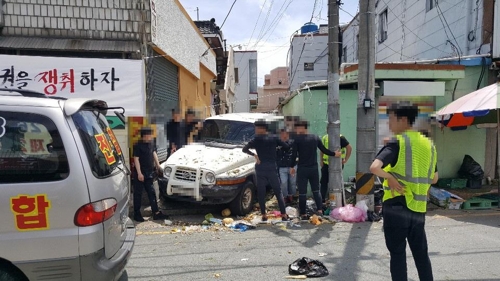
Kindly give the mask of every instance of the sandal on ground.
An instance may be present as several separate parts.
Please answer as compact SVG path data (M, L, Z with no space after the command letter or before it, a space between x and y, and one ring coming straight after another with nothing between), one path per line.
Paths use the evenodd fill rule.
M304 221L308 221L309 220L309 216L307 215L302 215L301 214L300 219Z
M286 214L282 214L281 217L282 217L282 221L289 221L290 219L288 215Z
M268 219L267 215L262 215L261 221L266 222Z
M317 213L317 215L321 217L322 215L323 217L323 213L324 214L322 210L318 210Z

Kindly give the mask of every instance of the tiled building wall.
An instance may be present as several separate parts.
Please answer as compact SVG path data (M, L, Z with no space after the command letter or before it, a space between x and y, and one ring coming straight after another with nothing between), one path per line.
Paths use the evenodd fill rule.
M150 23L149 0L0 0L0 7L3 13L3 26L0 36L30 36L89 39L130 40L138 40L144 32L150 35Z

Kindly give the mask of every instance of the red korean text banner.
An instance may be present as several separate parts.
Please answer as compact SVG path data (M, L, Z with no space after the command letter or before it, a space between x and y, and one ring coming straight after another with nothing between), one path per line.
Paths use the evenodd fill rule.
M145 116L144 70L142 60L106 59L72 58L5 55L0 55L0 88L35 90L50 96L57 96L69 98L85 98L100 99L106 101L110 107L120 106L125 108L127 116Z

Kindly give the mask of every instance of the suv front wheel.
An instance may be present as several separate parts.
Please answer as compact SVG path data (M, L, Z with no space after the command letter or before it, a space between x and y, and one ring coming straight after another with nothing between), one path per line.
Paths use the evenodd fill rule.
M235 199L231 202L229 207L232 214L236 215L243 216L251 212L252 210L254 200L255 190L255 185L250 181L246 182L241 191Z

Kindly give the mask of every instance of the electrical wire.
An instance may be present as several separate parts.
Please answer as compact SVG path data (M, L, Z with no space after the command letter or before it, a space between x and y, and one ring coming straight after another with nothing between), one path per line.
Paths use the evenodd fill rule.
M270 6L267 13L266 17L259 32L258 37L257 35L258 41L257 41L258 43L259 39L264 31L265 28L268 20L271 13L273 4L274 4L274 0L271 0ZM255 45L254 46L255 48Z
M234 0L234 1L229 10L223 22L219 28L219 30L222 30L222 28L224 25L232 10L237 1L238 0ZM200 56L203 57L207 55L209 50L212 48L210 47L208 47L206 51Z
M417 39L426 44L433 49L435 49L443 53L445 53L443 50L440 49L435 46L432 45L423 39L405 24L404 24L396 13L391 9L386 9L389 11L395 16L397 20L401 22L401 24L405 26L411 33L415 35ZM386 1L387 0L382 0L386 6L390 6L389 5ZM446 54L450 54L448 53L446 53Z
M220 27L221 30L224 25L234 6L237 1L238 0L234 0L234 1L229 10L223 22Z
M250 43L255 31L261 16L263 9L264 8L267 1L268 0L264 0L264 2L262 8L260 10L257 20L255 24L252 32L247 45L248 47L250 44Z
M302 55L305 47L306 41L304 37L304 43L303 43L301 51L295 67L295 69L291 78L289 81L290 86L290 88L292 84L300 62ZM314 13L317 2L317 0L315 0L314 6L313 9L313 13L312 11L310 22L311 22L314 16Z
M269 34L265 40L265 41L269 40L269 38L275 31L285 14L287 10L294 0L290 0L288 3L288 4L285 8L284 6L286 2L284 2L278 13L278 14L271 23L269 28L266 31L261 39L265 37L265 34L269 33ZM283 11L281 11L283 7L284 7ZM272 32L271 30L272 28Z
M441 16L442 17L451 34L457 45L456 47L457 47L459 52L459 56L463 54L459 44L452 31L447 21L445 16L440 7L439 2L440 1L436 1L436 7L438 10L438 16L440 11L441 15L440 18L441 20ZM443 26L446 31L446 28L443 24Z

